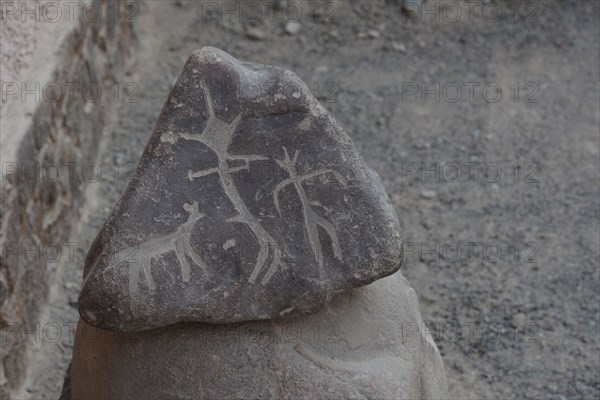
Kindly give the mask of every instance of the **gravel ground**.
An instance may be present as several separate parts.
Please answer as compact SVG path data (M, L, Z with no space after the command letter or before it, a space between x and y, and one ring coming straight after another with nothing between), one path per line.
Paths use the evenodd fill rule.
M279 9L252 27L253 9L239 9L240 22L211 14L212 9L183 1L157 1L142 3L139 14L137 62L127 79L137 85L136 102L120 104L102 150L103 180L88 186L87 203L74 238L82 243L90 242L115 203L148 138L169 89L191 51L206 45L216 46L241 59L284 66L295 71L345 127L368 163L381 175L398 214L407 251L403 272L417 291L426 325L433 332L445 362L451 398L518 398L563 399L600 397L599 140L600 6L596 1L559 1L474 3L472 16L466 2L428 2L429 15L421 10L409 18L401 12L400 1L372 1L321 2L319 16L309 13L315 3L289 2L283 9L293 16L290 3L299 6L303 13L297 24L287 24ZM40 345L32 355L33 370L26 398L58 398L73 343ZM62 266L62 274L49 303L48 320L66 322L77 321L76 303L84 251Z

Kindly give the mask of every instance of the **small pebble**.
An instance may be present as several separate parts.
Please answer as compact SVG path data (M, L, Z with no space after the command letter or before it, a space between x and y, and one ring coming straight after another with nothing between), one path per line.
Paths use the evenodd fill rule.
M68 302L70 306L77 308L78 306L78 295L76 294L70 293L68 296Z
M421 6L422 2L422 0L403 0L402 3L402 10L406 13L410 15L412 15L416 14Z
M516 313L513 317L513 321L519 325L525 324L523 323L527 322L527 318L525 314L523 313Z
M295 21L290 21L286 23L284 28L286 33L290 35L294 35L298 33L301 29L301 24Z
M431 199L437 196L437 194L435 191L431 190L422 190L420 193L421 197L427 199Z
M266 34L260 29L255 27L250 27L247 29L246 36L249 38L253 40L263 40L266 38Z
M402 7L403 11L407 14L412 15L416 14L421 6L422 2L422 0L403 0Z
M368 33L369 37L373 39L379 38L380 37L380 33L376 30L369 30Z
M402 53L406 52L406 48L404 44L402 43L401 43L396 42L392 43L392 48L396 51L402 52Z
M425 229L430 230L433 226L432 222L429 220L424 220L426 221L422 221L422 225Z
M397 194L390 194L389 197L392 203L395 204L401 204L402 202L402 197Z

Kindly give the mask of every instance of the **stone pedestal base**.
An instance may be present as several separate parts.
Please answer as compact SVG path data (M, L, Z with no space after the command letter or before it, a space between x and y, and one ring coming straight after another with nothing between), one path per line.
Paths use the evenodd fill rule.
M185 399L270 398L274 399L357 398L397 399L440 398L446 394L446 379L441 357L434 342L425 332L415 293L400 272L372 284L337 296L328 307L316 314L276 321L225 325L185 323L148 331L126 333L100 330L80 322L77 333L71 370L73 399L139 398L150 399Z

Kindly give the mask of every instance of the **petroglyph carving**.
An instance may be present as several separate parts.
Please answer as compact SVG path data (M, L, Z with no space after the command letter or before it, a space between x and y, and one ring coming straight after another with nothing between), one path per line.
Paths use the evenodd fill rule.
M342 260L342 254L341 249L335 228L332 223L322 217L312 208L312 204L303 188L302 183L315 177L326 174L332 174L341 185L346 186L347 182L344 176L332 169L322 169L304 174L298 175L296 165L299 154L297 149L292 160L289 156L287 149L283 146L284 156L283 160L276 160L279 166L285 170L289 175L289 177L277 185L273 192L275 207L281 216L281 210L279 200L279 193L288 185L293 184L300 198L302 205L302 211L310 245L313 253L319 265L320 271L322 274L323 262L323 254L318 231L319 226L325 230L331 239L334 255L337 259ZM270 269L265 276L270 276Z
M172 233L164 235L145 241L139 245L126 248L115 254L116 261L117 265L124 261L128 263L129 273L129 287L130 295L133 296L138 292L139 288L140 271L143 272L146 283L151 290L155 290L156 286L151 271L151 265L152 259L157 259L170 251L174 251L180 264L182 280L187 283L190 279L192 266L188 260L188 256L197 266L206 270L206 265L200 255L196 251L191 244L191 232L197 221L205 216L198 211L198 201L191 204L184 204L183 207L189 214L187 221Z
M204 83L200 83L205 96L209 115L204 131L199 134L184 133L179 136L185 139L199 141L207 146L216 153L218 160L217 167L201 170L196 172L188 171L188 176L190 180L216 173L218 174L224 191L238 213L235 217L230 218L225 222L246 224L253 232L259 244L259 251L255 265L248 282L253 284L266 265L270 254L272 254L269 270L274 272L280 265L282 256L279 246L275 240L262 226L248 209L237 190L232 174L241 170L248 170L250 161L266 160L266 157L258 155L237 155L229 153L228 149L241 118L241 114L237 115L232 122L228 123L215 116L213 100L209 90ZM243 160L245 165L238 167L230 168L227 163L232 160ZM261 283L267 284L273 272L264 277Z
M154 131L130 181L87 253L84 269L85 278L78 301L82 319L98 328L131 331L149 329L187 321L221 324L272 319L317 313L340 291L363 286L397 271L403 258L398 221L379 176L364 163L351 139L294 73L280 67L241 62L222 51L208 47L192 53L164 105ZM261 87L268 96L243 96L237 88Z

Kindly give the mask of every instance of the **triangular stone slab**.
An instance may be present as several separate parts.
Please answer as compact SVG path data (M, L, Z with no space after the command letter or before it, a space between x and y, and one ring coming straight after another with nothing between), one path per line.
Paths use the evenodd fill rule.
M132 179L98 235L87 256L79 305L80 314L87 323L102 329L141 330L186 321L226 323L277 318L289 314L315 313L338 292L365 285L400 269L402 250L397 219L379 177L365 165L349 137L294 73L282 68L238 61L223 51L207 47L192 54L171 92Z

